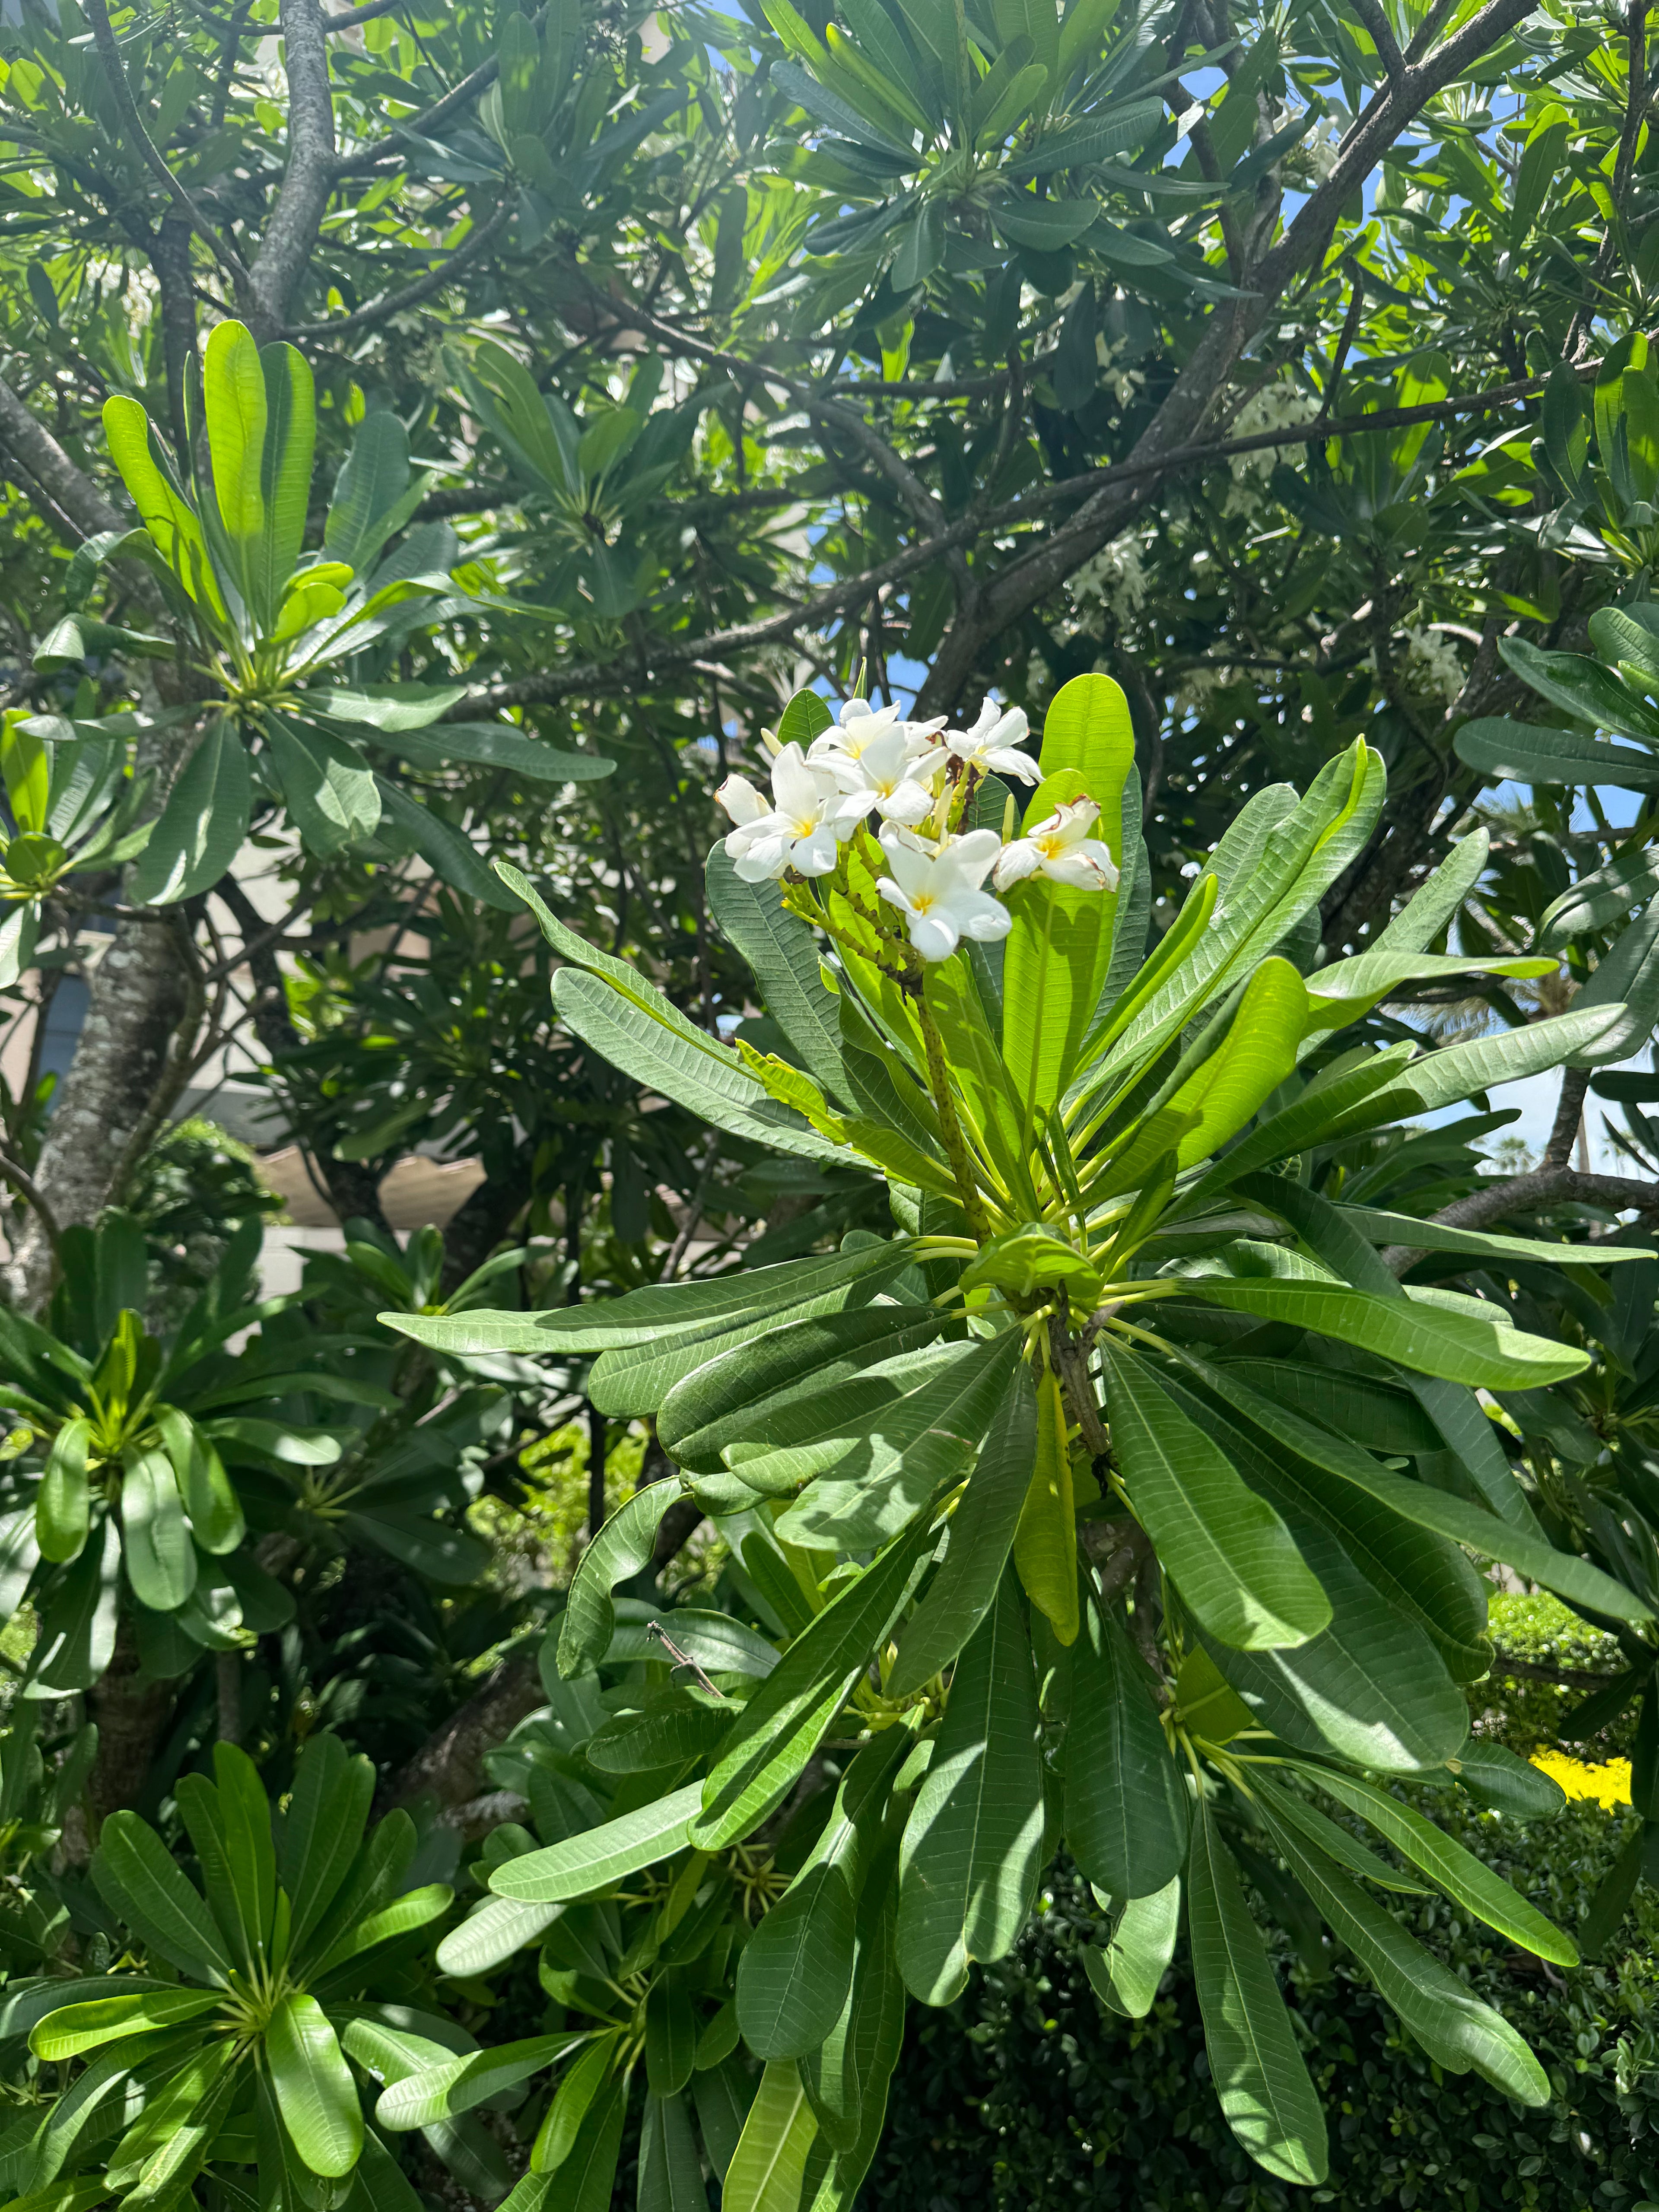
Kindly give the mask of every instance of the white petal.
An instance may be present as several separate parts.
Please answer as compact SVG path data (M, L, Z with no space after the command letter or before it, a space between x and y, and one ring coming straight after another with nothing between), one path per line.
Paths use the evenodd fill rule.
M714 794L716 801L726 812L729 817L740 827L753 823L768 811L763 795L740 774L733 773L727 777Z
M910 899L901 885L888 876L878 878L877 890L884 901L907 914L913 914L915 910Z
M997 775L1014 777L1027 783L1037 781L1040 771L1037 764L1028 753L1000 749L981 757L980 765Z
M878 799L879 811L887 820L909 825L919 823L931 812L934 804L933 794L923 786L914 781L907 781L899 783L889 794Z
M961 898L952 902L951 917L963 934L979 942L996 941L1007 934L1012 926L1012 916L1007 908L987 893L971 894L972 906Z
M908 933L911 943L925 960L936 963L950 957L956 951L959 940L957 933L941 914L935 912L921 917L912 917L908 926Z
M782 837L772 837L752 844L735 861L735 871L743 881L757 882L780 878L790 864L790 841Z
M820 876L832 872L837 864L838 854L836 837L832 825L823 824L813 831L811 836L795 842L790 863L802 873L810 876Z
M1004 848L995 866L993 879L998 889L1026 879L1036 871L1040 864L1041 857L1035 844L1028 838L1012 842Z

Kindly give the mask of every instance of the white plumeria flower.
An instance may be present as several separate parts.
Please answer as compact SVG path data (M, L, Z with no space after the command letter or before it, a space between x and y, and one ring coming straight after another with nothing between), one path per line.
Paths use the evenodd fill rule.
M808 755L811 760L833 765L837 761L860 759L872 746L884 744L895 732L901 733L908 757L919 758L934 749L945 718L921 723L906 722L896 705L875 710L866 700L854 698L843 702L837 723L813 740Z
M1038 763L1018 747L1030 729L1025 712L1017 708L1004 710L988 698L971 730L946 732L944 741L949 751L969 766L1002 775L1012 775L1030 783L1038 780Z
M980 887L1002 847L996 831L981 829L930 844L900 825L889 823L879 834L893 874L878 878L878 888L884 899L906 915L908 939L925 961L939 962L953 954L963 937L987 943L1005 937L1012 924L1008 910Z
M919 760L914 756L906 725L883 720L878 734L855 754L830 750L812 763L829 770L846 795L845 818L851 823L876 811L886 820L913 827L925 819L936 803L933 787L941 763ZM871 715L861 726L869 727L880 718Z
M1118 887L1119 872L1105 843L1087 835L1099 818L1100 807L1093 799L1082 799L1059 805L1054 813L1002 849L995 867L994 881L999 890L1040 872L1050 879L1076 888L1112 892Z
M740 776L732 776L716 795L737 825L724 842L741 879L754 882L779 878L791 868L811 877L830 873L836 866L838 845L851 833L852 824L842 818L846 802L835 780L822 766L807 763L798 744L790 744L781 750L772 764L773 805L769 811L761 795Z

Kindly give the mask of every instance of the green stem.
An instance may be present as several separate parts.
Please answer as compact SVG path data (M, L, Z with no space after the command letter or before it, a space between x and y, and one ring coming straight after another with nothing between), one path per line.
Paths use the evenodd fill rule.
M940 1034L926 1000L925 975L915 1001L927 1059L930 1086L940 1123L940 1130L969 1225L978 1243L988 1243L992 1232L957 1111Z

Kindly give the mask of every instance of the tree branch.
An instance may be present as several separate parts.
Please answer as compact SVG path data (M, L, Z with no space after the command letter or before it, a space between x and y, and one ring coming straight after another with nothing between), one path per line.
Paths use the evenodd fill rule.
M313 252L334 185L336 147L325 24L318 0L281 0L280 21L283 39L289 104L288 169L249 279L249 323L261 344L282 335L293 293Z
M1012 532L1055 507L1117 484L1148 482L1180 470L1267 448L1310 443L1501 409L1542 391L1543 380L1528 379L1437 402L1175 447L1152 457L1116 464L1020 495L996 507L960 516L937 536L905 549L887 562L772 617L712 634L647 642L644 654L540 672L537 675L474 690L447 718L465 720L486 706L544 703L580 693L626 690L649 673L740 653L790 636L861 605L885 586L905 578L953 547ZM1061 578L1085 556L1078 549L1079 538L1098 536L1079 520L1043 540L1044 548L1066 548L1055 569ZM1600 362L1578 365L1580 378L1593 378ZM654 318L638 316L641 327L651 327Z
M155 143L142 116L125 72L105 0L84 0L94 43L105 67L114 101L139 157L188 216L194 228L232 278L239 291L247 285L249 272L236 252L219 238Z
M416 136L428 136L487 90L499 75L499 63L494 57L479 66L429 108L408 119L400 128ZM386 161L404 158L395 143L384 139L374 145L333 160L333 173L339 178L370 172ZM530 27L538 33L547 13L543 8L530 19Z
M1403 73L1350 131L1329 175L1306 200L1281 239L1252 273L1250 296L1216 307L1190 356L1136 447L1131 461L1157 475L1156 463L1185 447L1218 401L1243 349L1266 322L1295 275L1322 262L1345 204L1419 111L1467 64L1510 30L1529 12L1530 0L1488 0L1488 4L1436 54ZM947 634L917 702L917 713L926 716L955 704L984 645L1048 596L1073 568L1118 534L1148 495L1102 489L1073 521L1038 550L1013 563L977 594L970 618L959 616Z
M453 279L459 270L475 261L504 227L511 213L512 201L505 196L483 223L477 223L467 239L437 267L421 277L341 318L295 326L288 332L289 337L327 341L374 325L432 295Z
M1439 1225L1474 1230L1558 1203L1580 1203L1618 1212L1634 1210L1647 1217L1659 1212L1659 1185L1633 1178L1579 1170L1566 1165L1549 1165L1519 1176L1494 1180L1427 1218ZM1386 1248L1382 1255L1385 1264L1398 1276L1423 1256L1423 1249L1404 1245Z

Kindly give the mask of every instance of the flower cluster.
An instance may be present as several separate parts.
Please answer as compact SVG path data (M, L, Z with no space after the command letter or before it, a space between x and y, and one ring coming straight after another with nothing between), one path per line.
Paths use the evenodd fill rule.
M854 698L805 752L793 742L776 750L769 797L740 775L730 775L715 796L735 825L724 842L738 875L748 881L832 876L842 864L842 848L878 823L880 896L902 916L909 943L924 961L939 962L953 955L963 938L988 943L1007 934L1009 910L984 887L988 874L997 890L1037 874L1076 888L1115 890L1119 878L1108 846L1091 835L1100 811L1091 799L1066 803L1010 841L992 829L962 830L953 827L973 787L988 774L1036 782L1038 765L1020 745L1029 729L1024 713L987 702L971 729L948 729L944 717L909 722L896 706L876 709Z

